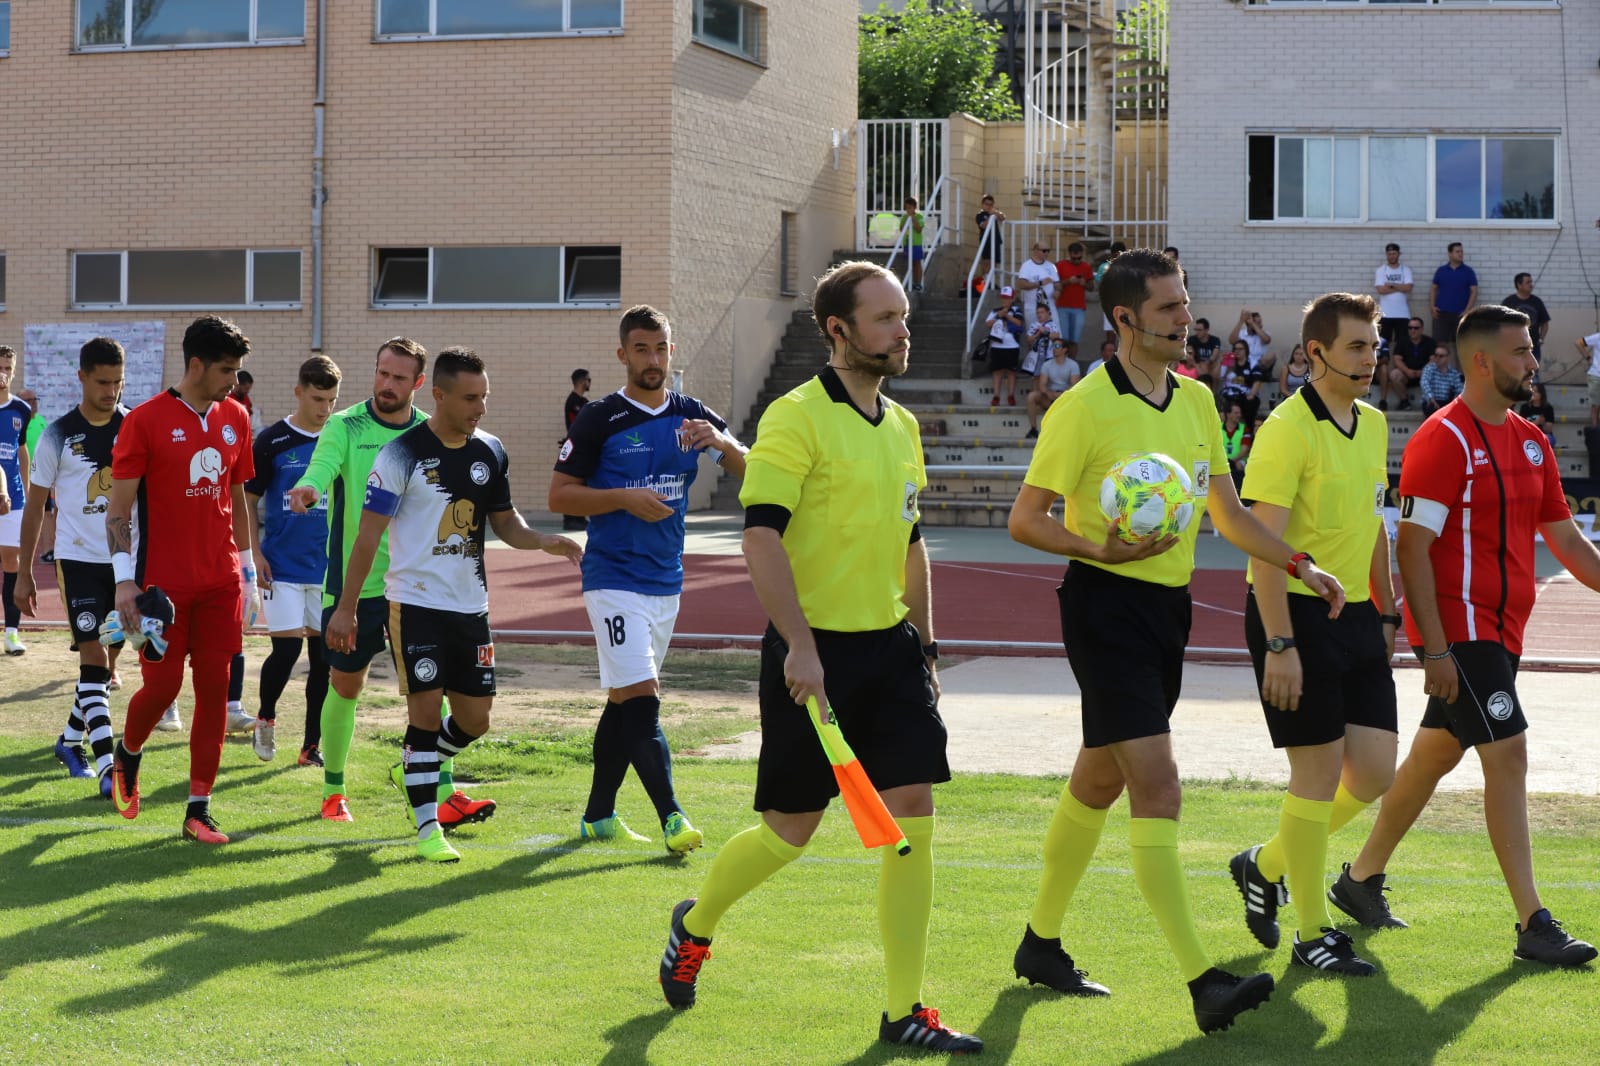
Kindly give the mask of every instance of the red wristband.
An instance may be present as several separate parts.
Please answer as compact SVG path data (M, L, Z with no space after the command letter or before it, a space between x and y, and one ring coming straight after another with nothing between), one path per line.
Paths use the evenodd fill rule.
M1305 562L1314 563L1314 560L1310 554L1302 551L1292 554L1286 568L1288 575L1293 578L1300 579L1300 563Z

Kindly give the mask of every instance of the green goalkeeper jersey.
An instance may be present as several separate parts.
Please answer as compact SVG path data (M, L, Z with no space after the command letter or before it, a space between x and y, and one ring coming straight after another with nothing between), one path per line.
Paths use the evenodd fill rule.
M320 435L307 469L294 487L311 486L329 497L328 569L324 585L324 607L335 603L342 592L345 567L358 530L368 480L381 447L428 417L412 405L408 421L397 425L381 420L370 399L332 415ZM385 578L389 562L388 540L385 531L360 595L362 599L385 596Z

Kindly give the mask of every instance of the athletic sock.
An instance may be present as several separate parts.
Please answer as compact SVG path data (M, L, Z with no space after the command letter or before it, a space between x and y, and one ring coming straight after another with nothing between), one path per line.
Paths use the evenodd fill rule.
M438 826L436 798L439 756L437 750L438 732L408 725L405 735L405 747L402 761L407 798L414 810L419 839L427 838Z
M357 701L343 696L330 687L322 706L321 719L322 750L324 759L324 797L343 792L343 777L354 734Z
M596 726L593 743L593 767L590 792L583 818L585 822L593 823L615 814L615 799L628 770L629 760L627 737L619 704L608 700Z
M275 721L277 703L288 683L304 642L301 637L283 637L273 636L271 640L272 651L262 664L258 693L258 718L268 721Z
M1152 818L1131 818L1129 825L1132 865L1136 882L1142 895L1161 928L1177 961L1184 981L1192 981L1211 968L1212 962L1200 940L1193 918L1178 850L1179 823L1174 819Z
M437 749L442 759L451 759L475 741L479 737L467 733L458 723L455 718L444 718L437 734Z
M932 848L934 816L897 818L898 823L912 849L908 855L901 856L894 847L881 848L882 858L878 891L878 921L883 941L887 982L887 1016L894 1020L908 1016L921 999L934 880Z
M111 765L114 747L114 740L109 709L108 684L111 671L103 667L81 665L77 693L77 705L81 711L87 736L95 759L97 772L103 774Z
M446 801L453 795L455 788L453 773L453 755L441 752L438 783L436 790L437 801L441 803ZM451 713L447 696L441 701L441 728L451 720Z
M203 817L209 813L209 795L190 795L187 804L185 819Z
M189 657L191 677L195 700L190 726L190 795L210 795L216 781L225 742L226 718L225 704L229 673L229 657L215 652L196 654L192 650Z
M229 665L227 693L227 705L230 710L242 708L242 699L245 661L242 652L233 655Z
M721 849L706 876L695 904L683 919L684 928L693 936L710 938L724 913L738 900L803 853L804 849L787 843L763 822L734 836Z
M1282 804L1278 834L1275 840L1283 857L1291 900L1295 906L1300 937L1303 941L1320 936L1321 928L1334 925L1326 905L1325 876L1329 819L1333 806L1333 801L1317 801L1286 793Z
M20 609L15 602L14 593L18 575L16 571L5 571L0 591L4 598L4 624L6 630L15 632L20 624L21 616Z
M672 814L680 809L676 799L672 776L670 750L659 721L660 700L658 696L638 696L625 701L618 708L628 737L628 755L629 761L656 810L658 822L663 823Z
M85 737L85 719L82 709L82 672L89 667L80 666L80 682L75 690L73 702L69 712L67 723L61 735L62 741L67 744L73 744L82 743Z
M323 655L323 645L320 638L312 638L305 643L310 667L305 684L306 718L305 733L302 750L318 746L321 739L321 721L322 709L330 687L329 665Z
M1341 781L1334 798L1329 823L1329 836L1350 822L1357 815L1370 806L1373 801L1360 799L1346 789Z
M1029 923L1036 936L1051 939L1059 938L1066 910L1098 844L1108 811L1088 807L1075 798L1065 787L1044 840L1044 872Z

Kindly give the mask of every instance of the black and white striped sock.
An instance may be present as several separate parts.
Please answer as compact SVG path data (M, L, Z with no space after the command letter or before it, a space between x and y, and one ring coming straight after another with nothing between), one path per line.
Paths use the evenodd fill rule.
M437 792L439 772L438 732L408 725L405 736L405 745L402 763L407 797L414 811L419 840L427 838L438 828L437 815Z
M77 686L77 704L95 760L97 772L102 774L108 771L113 759L114 740L109 707L108 683L110 678L110 669L94 666L80 666L80 679Z

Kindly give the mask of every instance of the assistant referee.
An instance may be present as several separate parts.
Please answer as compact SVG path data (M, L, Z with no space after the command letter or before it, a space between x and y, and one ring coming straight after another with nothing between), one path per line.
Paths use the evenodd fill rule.
M755 800L762 822L730 839L710 868L699 897L677 904L659 974L665 997L674 1008L694 1005L697 979L718 921L733 903L800 855L839 788L804 705L809 697L830 710L912 847L907 857L884 848L877 899L889 989L879 1039L933 1051L976 1052L983 1041L944 1027L936 1010L920 1003L932 892L933 783L949 781L945 727L938 712L928 557L920 535L918 496L927 483L915 417L879 392L882 380L905 373L909 355L908 303L899 281L876 264L847 261L818 281L813 303L814 320L831 347L827 367L773 404L761 419L756 444L747 456L741 502L747 507L743 548L756 592L772 621L763 640L759 698L763 733Z

